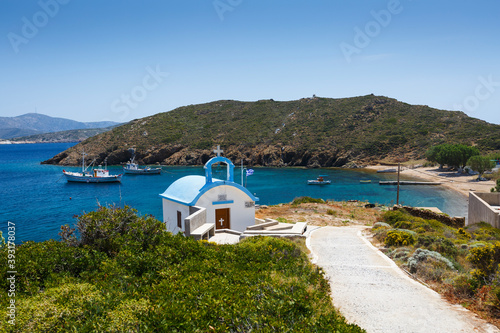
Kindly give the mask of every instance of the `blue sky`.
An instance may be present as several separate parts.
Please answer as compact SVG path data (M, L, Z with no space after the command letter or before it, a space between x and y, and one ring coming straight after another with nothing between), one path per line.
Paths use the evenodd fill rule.
M14 116L36 111L47 115L85 121L111 120L121 122L171 110L177 107L223 99L253 101L261 99L292 100L314 95L335 98L372 94L388 96L412 104L421 104L447 110L461 110L473 117L500 124L500 1L362 0L358 1L238 0L42 0L38 1L0 0L0 92L0 116Z

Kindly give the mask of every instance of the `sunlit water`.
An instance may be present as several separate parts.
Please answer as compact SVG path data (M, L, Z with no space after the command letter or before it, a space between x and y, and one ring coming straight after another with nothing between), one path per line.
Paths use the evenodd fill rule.
M179 178L188 175L204 175L203 167L164 167L165 172L160 175L124 175L122 183L96 184L67 183L62 176L62 169L78 171L77 167L64 167L49 165L41 165L40 161L47 159L68 148L74 144L38 144L0 145L0 229L5 235L8 220L16 224L16 243L29 240L40 241L51 239L59 239L58 233L62 224L76 224L75 215L94 210L101 204L128 205L138 210L140 214L150 214L161 219L162 209L160 194L173 182ZM394 204L396 200L396 186L380 186L378 180L394 180L396 176L392 174L381 174L366 170L322 169L280 168L254 168L254 174L246 178L246 187L260 199L259 204L269 205L290 202L296 197L305 196L341 201L346 200L359 200L382 204ZM400 192L400 203L416 206L437 207L451 216L466 216L467 208L466 199L455 192L436 186L402 186ZM331 185L317 186L307 185L307 179L315 179L320 173L332 181ZM121 167L109 167L111 174L121 173ZM235 181L240 182L241 172L237 167L235 173ZM360 183L360 179L370 179L372 183Z

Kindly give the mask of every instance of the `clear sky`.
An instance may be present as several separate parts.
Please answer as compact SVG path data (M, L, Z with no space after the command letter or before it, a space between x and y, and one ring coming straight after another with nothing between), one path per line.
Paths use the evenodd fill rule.
M121 122L171 110L177 107L223 99L253 101L261 99L292 100L314 95L335 98L372 94L388 96L411 104L421 104L447 110L462 110L470 116L498 124L500 119L500 2L496 0L481 1L373 0L142 0L0 0L0 116L13 116L34 112L82 121L111 120Z

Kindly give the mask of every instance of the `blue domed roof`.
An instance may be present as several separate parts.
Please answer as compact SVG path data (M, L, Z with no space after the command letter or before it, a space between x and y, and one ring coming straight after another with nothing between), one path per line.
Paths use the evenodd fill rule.
M212 182L207 182L207 177L192 175L194 176L186 176L179 179L170 185L164 193L160 194L161 197L169 200L190 206L194 205L203 194L212 188L223 185L235 187L246 193L253 201L259 201L259 199L253 195L244 187L231 181L227 181L216 179L212 179Z
M193 206L204 193L215 187L223 185L234 187L242 191L249 196L252 201L259 201L259 199L253 195L244 187L234 182L234 164L227 158L220 156L220 149L219 145L215 151L219 155L212 158L204 165L205 173L205 177L193 175L194 176L186 176L177 180L169 186L165 192L159 195L168 200L191 206ZM223 163L227 165L227 180L223 180L212 178L212 165L218 163Z

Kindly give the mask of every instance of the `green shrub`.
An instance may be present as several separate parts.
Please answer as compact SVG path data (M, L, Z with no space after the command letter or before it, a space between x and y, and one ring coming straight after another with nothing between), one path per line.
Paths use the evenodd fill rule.
M149 300L142 298L138 299L125 300L112 310L107 312L107 317L108 325L106 331L109 332L134 332L147 330L146 322L147 314L154 309Z
M437 252L428 250L426 249L418 248L408 260L408 267L410 268L410 272L414 273L417 272L420 263L424 262L430 259L433 259L440 262L445 264L448 269L454 270L455 268L452 262Z
M398 248L396 249L388 255L391 259L398 259L406 261L410 252L410 249L405 247L401 247L403 248Z
M394 228L401 229L409 229L411 230L413 226L412 222L406 221L396 221L398 222L394 223Z
M472 238L478 241L500 240L500 229L498 229L485 222L480 222L467 227L466 229L470 234Z
M386 246L405 246L412 245L414 244L416 240L415 236L411 233L407 231L397 230L391 230L387 232L387 235L384 241Z
M413 222L413 230L418 231L416 232L422 233L427 232L435 230L434 229L428 222L424 220L424 221Z
M459 228L457 232L459 238L463 239L468 240L471 238L471 235L462 228Z
M373 225L372 230L374 230L380 228L391 228L391 225L388 224L384 222L377 222Z
M498 269L498 265L500 264L500 242L496 242L495 244L487 244L481 247L475 247L470 249L470 252L466 259L475 267L471 274L476 279L482 284L485 284L489 282Z
M61 238L71 244L75 243L81 246L90 246L99 251L104 252L109 255L116 255L125 243L128 246L135 246L138 250L143 251L157 244L158 244L166 229L165 224L157 220L151 216L140 217L136 215L137 211L127 206L123 208L115 207L105 207L101 206L95 211L78 216L77 228L80 238L76 243L66 225L62 227Z
M306 196L302 196L304 197L299 197L294 199L292 203L292 206L295 206L304 203L325 203L325 201L323 199L319 198L313 198Z
M46 285L62 277L78 277L83 272L97 270L102 260L106 258L105 254L91 249L75 248L54 240L49 240L40 243L29 241L17 246L16 249L16 261L23 272L16 281L16 288L18 293L36 294L41 290L45 289ZM7 288L7 280L2 278L0 284L1 288Z
M475 292L479 287L478 281L471 276L471 275L467 273L463 273L458 275L452 280L451 284L453 288L453 291L457 296L466 298L474 296Z
M458 254L458 250L454 243L450 240L439 236L427 235L420 235L417 240L416 246L440 253L441 254L451 258L455 258Z
M385 222L389 223L390 225L394 225L396 222L401 221L406 221L411 220L412 216L408 213L406 211L400 210L391 210L393 211L388 211L383 214L383 218Z
M16 332L61 332L78 331L74 328L79 327L81 331L92 332L92 322L97 323L95 313L104 310L103 305L104 298L100 291L93 285L86 283L67 283L59 287L47 289L44 293L37 294L30 298L18 298L17 306L16 327Z

